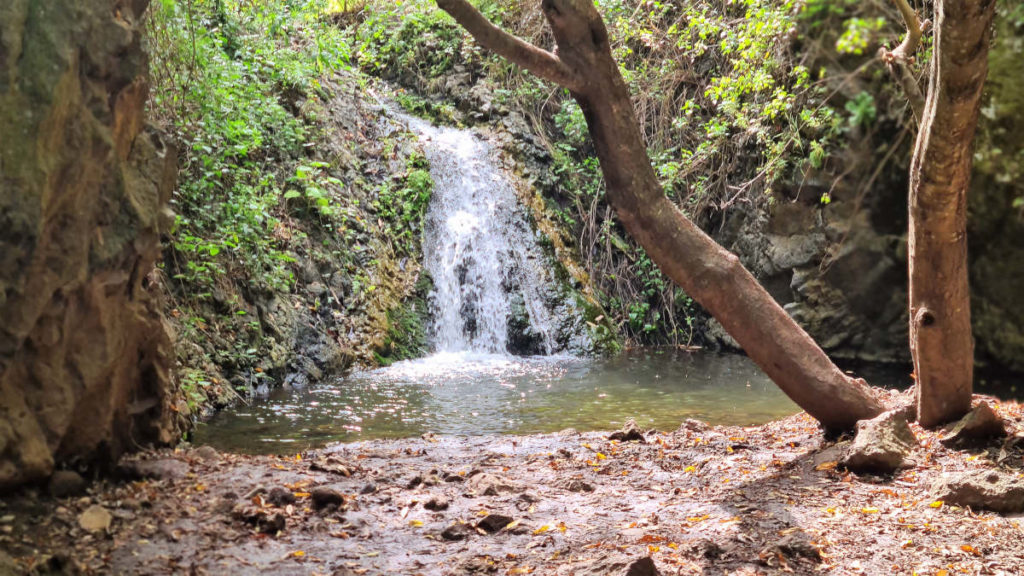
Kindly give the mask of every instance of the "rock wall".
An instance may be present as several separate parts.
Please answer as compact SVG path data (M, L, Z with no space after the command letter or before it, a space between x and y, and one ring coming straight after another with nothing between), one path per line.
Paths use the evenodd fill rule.
M78 461L107 462L128 448L153 443L167 443L181 437L170 367L174 352L158 306L147 291L147 278L159 253L159 231L171 222L165 209L175 178L174 155L155 134L144 132L147 62L141 44L140 18L149 0L7 0L0 5L0 489L47 476L57 464Z
M979 128L968 210L968 239L972 296L972 323L979 359L1024 373L1024 228L1024 207L1019 204L1024 198L1024 38L1024 23L1009 16L997 19L989 72Z
M866 190L849 185L853 178L841 179L834 189L830 177L808 179L798 194L782 195L768 211L736 209L713 232L722 243L736 253L768 289L832 356L843 358L908 362L906 249L908 169L913 134L905 139L893 159ZM998 20L975 154L968 222L973 333L976 341L976 360L982 366L1024 372L1024 298L1020 297L1024 278L1024 208L1014 206L1015 199L1024 197L1024 125L1024 97L1020 87L1024 72L1024 39L1015 20L1005 17ZM873 139L854 143L842 159L851 174L871 174L879 164L883 141L895 135L881 130ZM729 346L731 340L712 325L709 336ZM825 191L832 190L833 203L822 205L816 200Z

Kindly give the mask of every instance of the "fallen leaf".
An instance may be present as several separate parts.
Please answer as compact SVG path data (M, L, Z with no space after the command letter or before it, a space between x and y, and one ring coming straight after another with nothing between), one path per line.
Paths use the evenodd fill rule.
M945 503L941 500L936 500L929 504L929 507L934 508L941 508L944 504Z

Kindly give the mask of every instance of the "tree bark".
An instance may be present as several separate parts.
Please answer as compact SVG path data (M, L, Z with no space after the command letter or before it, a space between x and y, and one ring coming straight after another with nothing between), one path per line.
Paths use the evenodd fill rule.
M710 312L781 389L828 430L851 429L858 420L873 417L882 411L882 405L870 395L864 382L844 375L815 343L741 265L738 258L719 245L686 218L665 195L651 165L627 87L612 56L607 30L592 0L542 0L542 8L556 39L556 51L540 58L532 47L493 26L465 0L437 0L438 5L452 16L484 46L541 76L567 87L584 112L606 182L608 202L614 207L624 227L645 249L660 269Z
M909 251L910 301L910 341L917 381L918 421L924 426L933 426L963 416L971 407L973 368L973 339L971 333L966 230L966 200L972 161L971 147L977 123L983 85L987 74L987 60L995 0L937 0L935 4L935 45L926 104L911 166Z

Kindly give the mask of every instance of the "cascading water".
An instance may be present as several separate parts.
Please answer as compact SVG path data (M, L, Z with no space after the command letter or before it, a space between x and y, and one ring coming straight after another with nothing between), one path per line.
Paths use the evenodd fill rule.
M497 166L486 143L469 131L433 126L422 120L402 115L409 128L419 135L428 159L435 187L427 213L424 243L424 266L431 276L435 287L430 299L433 344L437 352L477 352L503 354L510 351L524 352L517 343L525 333L534 344L528 352L550 354L559 350L556 307L565 307L564 302L557 302L548 263L518 202L516 192L505 173Z

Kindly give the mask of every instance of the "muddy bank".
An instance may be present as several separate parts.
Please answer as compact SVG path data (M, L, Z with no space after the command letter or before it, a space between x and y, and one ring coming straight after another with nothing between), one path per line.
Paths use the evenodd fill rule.
M11 556L9 570L93 574L624 574L636 561L650 557L661 574L939 574L1018 574L1024 572L1021 523L1016 519L939 502L932 484L965 471L1001 471L1010 478L1021 476L1024 439L1020 405L1003 403L995 409L1010 421L1011 437L971 449L945 448L936 433L913 428L918 443L906 467L892 476L854 475L836 464L835 442L823 439L814 422L802 414L757 428L713 427L691 420L671 432L654 432L613 440L605 433L486 437L439 437L347 444L299 455L256 457L219 454L209 448L145 454L120 466L123 482L97 482L84 494L55 499L32 489L2 501L0 546ZM641 562L629 574L654 574Z

